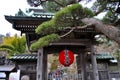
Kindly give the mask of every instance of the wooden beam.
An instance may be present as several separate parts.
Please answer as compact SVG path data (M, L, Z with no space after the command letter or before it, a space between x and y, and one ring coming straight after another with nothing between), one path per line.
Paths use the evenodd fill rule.
M79 54L79 53L85 52L86 49L84 49L85 48L85 46L67 46L67 45L61 45L61 46L58 45L58 46L56 46L54 45L54 46L47 46L47 47L45 47L45 50L48 54L52 54L52 53L59 53L61 50L67 49L73 51L74 54ZM83 49L84 49L84 50Z
M53 45L67 45L80 46L90 45L90 39L61 39L61 40L51 43L50 46Z

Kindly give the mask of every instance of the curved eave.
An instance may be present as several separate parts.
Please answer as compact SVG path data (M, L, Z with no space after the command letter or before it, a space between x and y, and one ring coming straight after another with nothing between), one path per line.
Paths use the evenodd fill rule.
M47 21L51 19L53 17L46 17L48 16L44 17L46 16L38 17L32 17L18 16L9 16L5 15L5 19L13 25L13 28L24 33L27 32L34 32L34 31L38 25L45 21Z
M12 56L9 60L16 62L31 62L29 61L33 62L36 62L37 60L37 54L17 54L19 55Z
M50 17L33 17L25 16L27 17L23 16L11 16L5 15L5 19L9 22L11 23L19 21L23 21L21 22L26 21L41 21L39 22L43 21L46 21L52 18Z

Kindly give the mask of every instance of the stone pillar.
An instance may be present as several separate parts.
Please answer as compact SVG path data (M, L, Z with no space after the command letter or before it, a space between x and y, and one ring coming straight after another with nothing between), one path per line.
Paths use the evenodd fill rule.
M91 45L91 59L93 71L93 76L94 80L99 80L99 76L97 66L97 64L95 52L96 52L94 47L95 46Z

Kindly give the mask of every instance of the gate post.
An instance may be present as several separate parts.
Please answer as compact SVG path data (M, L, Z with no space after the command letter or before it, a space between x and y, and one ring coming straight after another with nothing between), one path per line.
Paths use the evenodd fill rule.
M47 68L47 59L48 61L47 57L47 53L48 52L44 51L43 58L43 77L44 75L43 80L47 80L48 79Z
M99 76L97 66L96 56L95 53L95 49L93 45L91 45L91 59L92 63L93 75L94 80L99 80Z
M35 79L40 80L47 80L47 54L44 53L43 48L42 48L38 50L37 61L37 71L36 69L37 73L37 78Z
M82 74L81 75L82 80L87 80L87 76L86 73L87 75L86 68L86 52L78 54L78 56L76 56L77 64L77 65L78 74Z
M82 52L80 58L81 56L81 70L82 76L82 80L87 80L87 76L86 73L87 75L86 68L86 52L83 53Z

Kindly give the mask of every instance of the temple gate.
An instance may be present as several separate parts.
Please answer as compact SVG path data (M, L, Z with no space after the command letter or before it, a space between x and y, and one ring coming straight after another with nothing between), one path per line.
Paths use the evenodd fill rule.
M37 67L37 74L36 79L39 80L47 80L47 55L51 53L58 53L62 50L67 49L72 51L79 56L77 56L78 73L81 74L82 80L95 80L99 80L99 76L98 74L96 58L95 54L96 52L94 46L95 45L97 44L95 40L95 35L102 34L94 29L94 27L85 27L87 28L78 29L80 30L75 30L75 31L64 38L56 42L51 43L49 46L41 48L37 51L34 51L38 54ZM54 14L44 12L44 13L33 14L35 15L33 16L25 16L21 15L13 16L5 16L5 19L13 25L12 27L17 30L22 32L20 33L26 35L27 44L29 48L30 46L34 41L38 40L39 36L40 37L44 35L39 35L35 33L35 28L36 30L37 26L41 24L42 22L50 20L54 15ZM88 57L87 56L87 55L89 52L91 56L90 56L92 64L92 73L93 73L92 77L89 78L91 79L88 79L87 75L86 66L87 65L86 61ZM69 30L65 30L56 33L61 34L66 32ZM108 80L110 79L105 79Z

